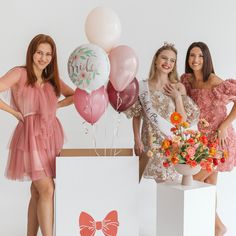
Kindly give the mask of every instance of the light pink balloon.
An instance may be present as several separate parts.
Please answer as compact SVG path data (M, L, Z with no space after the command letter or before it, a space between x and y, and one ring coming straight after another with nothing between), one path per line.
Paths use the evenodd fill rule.
M122 45L115 48L111 51L109 55L110 65L110 80L112 84L116 91L123 91L134 78L137 72L138 68L138 59L134 51L134 50L127 46L123 45Z
M74 99L74 104L78 112L82 117L85 120L89 123L92 124L96 123L98 121L105 111L107 107L108 103L108 97L107 92L104 86L103 86L98 89L91 92L90 94L85 91L78 88L75 90Z

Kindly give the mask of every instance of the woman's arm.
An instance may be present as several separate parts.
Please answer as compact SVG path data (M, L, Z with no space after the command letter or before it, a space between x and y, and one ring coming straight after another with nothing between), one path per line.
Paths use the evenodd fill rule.
M236 118L236 102L234 102L234 105L231 110L229 114L223 122L222 122L218 128L218 134L219 142L222 148L226 143L226 139L228 134L227 133L227 128Z
M3 76L0 79L0 92L4 91L8 89L17 84L21 76L21 74L22 68L16 67L9 71ZM5 111L16 117L18 120L22 121L24 120L22 114L18 111L14 110L11 106L7 104L0 99L0 109Z
M16 67L14 68L9 71L3 76L0 79L0 92L4 91L10 88L18 82L21 76L21 74L22 68Z
M65 98L59 101L58 104L58 108L64 107L72 104L73 102L73 100L74 90L67 85L62 81L60 81L61 85L61 92L62 94Z
M186 95L186 91L184 85L183 86L180 82L178 85L178 87L175 87L175 86L171 84L167 84L164 88L165 92L165 94L173 98L175 103L175 110L182 115L183 119L183 121L186 121L187 119L187 115L184 106L182 98L182 95Z
M0 99L0 109L5 111L16 117L18 120L23 121L24 121L24 119L21 113L15 110L7 104Z
M140 134L141 120L141 116L134 116L133 119L133 126L134 142L134 150L136 155L139 156L140 156L143 151L144 151L144 147L142 142L141 139Z

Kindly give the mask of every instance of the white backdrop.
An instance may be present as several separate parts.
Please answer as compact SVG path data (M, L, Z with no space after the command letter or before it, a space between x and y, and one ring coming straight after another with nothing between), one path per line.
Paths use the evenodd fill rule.
M92 0L88 1L76 0L59 1L53 0L21 0L1 1L0 16L0 29L1 35L0 52L0 75L2 75L12 67L16 65L21 65L25 63L26 49L30 40L38 33L50 34L57 42L60 73L65 82L74 87L67 75L67 61L70 54L77 46L88 42L85 35L84 26L86 17L91 10L97 6L104 6L112 8L120 17L122 28L122 34L119 44L126 44L135 50L139 58L139 69L137 77L139 79L147 77L152 57L158 47L162 45L164 41L175 43L179 53L178 58L178 68L180 75L184 70L184 61L187 48L192 41L203 41L208 44L212 54L216 73L222 78L236 77L235 57L236 51L235 12L236 4L234 0L223 1L219 0L183 0L179 1L143 0L138 1L134 0L119 1L113 0ZM117 115L110 106L100 121L92 128L88 125L84 125L83 121L72 106L58 111L58 116L64 127L67 137L66 147L72 147L76 148L87 147L133 147L133 142L131 122L122 115ZM7 157L7 146L16 122L14 118L0 110L0 220L0 235L13 236L26 236L26 226L27 206L29 195L29 183L21 183L9 181L3 176ZM236 170L232 172L220 174L218 189L218 208L223 220L228 227L227 236L236 236L235 218L236 206L235 202L236 192Z

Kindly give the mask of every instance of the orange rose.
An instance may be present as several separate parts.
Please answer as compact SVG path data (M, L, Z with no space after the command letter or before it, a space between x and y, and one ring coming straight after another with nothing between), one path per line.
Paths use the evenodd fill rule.
M174 164L178 164L179 160L179 158L175 156L171 158L171 162Z
M188 128L189 127L189 123L187 122L182 122L182 124L181 124L184 128Z
M216 154L216 149L214 148L210 148L209 153L211 156L215 156Z
M162 142L162 148L165 149L169 148L170 146L170 141L166 139Z

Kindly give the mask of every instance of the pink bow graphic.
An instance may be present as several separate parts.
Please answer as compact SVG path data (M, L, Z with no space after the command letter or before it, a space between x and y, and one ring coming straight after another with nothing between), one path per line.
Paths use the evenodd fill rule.
M85 212L81 212L79 219L80 233L81 236L94 236L96 232L96 230L102 230L103 234L106 236L116 236L119 224L118 219L118 215L117 211L113 210L114 211L109 212L103 220L104 221L95 221L92 216Z

